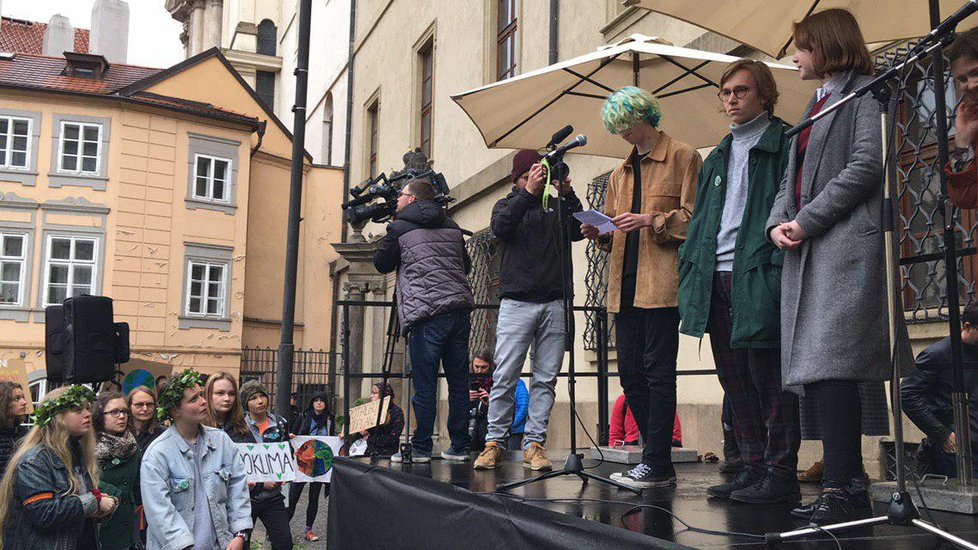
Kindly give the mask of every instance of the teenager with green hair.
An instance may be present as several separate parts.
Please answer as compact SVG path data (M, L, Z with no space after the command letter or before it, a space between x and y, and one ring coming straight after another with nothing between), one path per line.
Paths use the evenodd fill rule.
M676 375L679 316L677 306L678 270L678 247L685 239L695 200L696 180L703 160L695 149L672 138L658 128L661 118L660 104L651 94L636 87L626 87L612 94L603 105L602 120L607 130L623 139L633 147L629 156L610 176L604 211L613 221L617 229L601 236L593 225L581 225L583 237L596 240L603 249L610 252L607 303L609 312L616 314L618 362L622 386L629 408L633 411L645 444L642 462L630 471L611 476L626 485L641 489L674 485L677 480L671 460L672 429L676 412Z

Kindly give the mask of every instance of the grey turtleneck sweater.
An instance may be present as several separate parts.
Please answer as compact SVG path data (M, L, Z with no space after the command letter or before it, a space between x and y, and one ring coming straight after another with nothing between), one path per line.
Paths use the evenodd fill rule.
M752 120L741 125L731 124L732 140L727 167L726 190L723 211L717 235L717 258L715 270L722 272L732 271L734 260L737 235L746 205L748 193L749 173L749 152L759 141L770 124L770 120L766 111Z

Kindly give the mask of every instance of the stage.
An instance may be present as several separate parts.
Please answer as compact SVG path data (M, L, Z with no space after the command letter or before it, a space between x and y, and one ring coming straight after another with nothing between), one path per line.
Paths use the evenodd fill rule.
M473 472L471 463L452 463L436 458L429 464L395 465L386 460L336 459L330 499L327 536L329 548L341 549L490 549L494 550L568 548L580 549L631 548L765 548L764 540L738 536L717 536L691 531L661 509L643 508L628 512L638 505L652 505L671 512L695 528L760 535L803 527L803 522L790 517L788 505L755 506L706 497L705 489L722 478L715 464L676 464L678 487L646 490L643 496L594 482L584 486L576 475L549 480L513 490L513 498L492 494L497 484L521 480L532 472L522 467L521 454L510 452L505 463L495 471ZM915 529L885 525L837 534L841 545L847 549L901 549L942 548L938 538ZM978 517L934 511L934 521L965 540L978 541ZM826 536L781 545L785 548L839 548L833 539ZM623 469L620 464L604 463L589 471L604 476ZM802 484L804 502L815 499L819 489L816 484ZM553 451L550 457L559 468L567 452ZM885 510L876 504L877 516ZM585 466L597 463L586 459Z

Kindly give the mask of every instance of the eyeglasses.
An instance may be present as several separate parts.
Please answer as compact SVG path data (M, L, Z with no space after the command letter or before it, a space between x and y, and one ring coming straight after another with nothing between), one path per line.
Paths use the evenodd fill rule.
M149 402L145 403L132 403L131 407L135 409L149 408L153 408L154 404L152 402Z
M103 415L107 416L111 416L115 418L121 418L125 417L129 414L127 409L114 409L112 410L103 412Z
M415 196L413 194L402 191L401 193L400 191L400 196L404 196L413 197Z
M735 96L738 99L742 99L754 88L746 86L739 86L731 90L725 89L720 91L717 95L720 100L725 102L730 100L731 95Z

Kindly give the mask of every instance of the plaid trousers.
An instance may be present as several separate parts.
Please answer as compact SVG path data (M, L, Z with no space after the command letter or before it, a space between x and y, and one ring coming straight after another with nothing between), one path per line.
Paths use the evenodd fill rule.
M734 430L743 461L762 467L766 467L789 476L795 476L801 439L799 421L799 404L797 396L781 388L780 349L732 349L730 345L732 327L731 302L731 272L715 272L707 331L710 335L711 345L719 379L732 409Z

